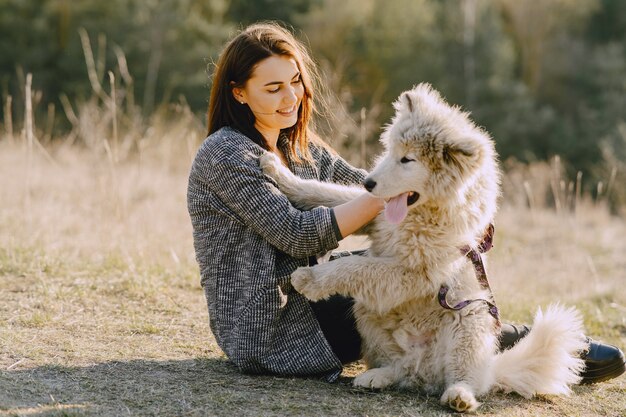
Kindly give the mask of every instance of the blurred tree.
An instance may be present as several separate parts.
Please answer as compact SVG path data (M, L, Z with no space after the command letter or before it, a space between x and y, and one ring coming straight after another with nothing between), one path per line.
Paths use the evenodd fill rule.
M133 87L145 114L149 114L156 104L183 96L197 112L203 112L208 96L206 67L209 60L216 57L222 44L234 27L226 18L227 0L148 0L140 2L135 0L112 0L105 2L90 0L75 2L68 0L0 0L0 79L3 97L14 95L13 108L16 119L20 117L23 101L24 74L32 72L34 88L43 91L42 101L57 103L61 92L74 99L84 99L92 94L86 71L84 56L78 29L83 27L90 36L96 63L96 72L100 82L106 86L106 74L110 69L119 75L118 58L121 52L125 55L129 73L133 78Z
M550 41L561 32L577 28L584 24L589 15L598 8L598 0L540 0L536 1L522 0L498 0L506 30L510 33L518 52L521 79L535 95L541 86L542 72L549 49Z
M373 150L378 148L377 138L380 124L391 115L390 102L396 98L399 92L412 86L420 81L420 73L427 73L432 67L432 60L427 51L429 43L425 41L433 32L429 30L434 23L434 5L426 0L395 0L392 7L384 0L325 0L313 6L309 13L296 21L307 35L315 56L320 62L332 91L337 93L347 109L335 109L334 114L340 116L334 123L336 136L348 136L341 139L342 147L346 149L365 140Z
M299 16L305 15L311 7L323 0L230 0L230 4L228 8L228 16L234 22L238 22L241 26L245 26L251 23L264 20L275 20L280 21L292 26L294 25Z
M11 94L14 119L20 119L23 107L25 74L31 71L40 113L45 113L47 102L56 103L62 93L75 100L87 100L92 94L78 29L85 28L93 50L95 79L108 90L106 74L110 69L124 86L126 105L139 108L147 115L168 101L186 100L195 112L204 113L209 92L205 67L216 58L225 40L237 29L256 20L273 19L293 25L297 36L308 42L323 71L325 80L335 94L325 94L323 131L330 137L337 137L340 151L360 153L353 161L362 163L364 143L376 153L379 130L392 114L391 102L405 89L427 80L450 101L471 112L474 119L494 135L499 155L524 160L545 159L557 153L575 169L598 176L607 175L606 161L626 160L624 129L626 125L626 3L620 0L299 0L111 0L103 3L95 0L0 0L0 86L4 103Z

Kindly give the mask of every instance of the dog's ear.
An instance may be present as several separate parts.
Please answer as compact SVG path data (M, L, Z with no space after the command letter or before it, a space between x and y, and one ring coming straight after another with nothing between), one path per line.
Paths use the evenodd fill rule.
M406 91L401 94L400 98L400 102L404 102L406 105L410 113L413 113L414 107L411 95L409 91Z
M465 141L457 143L444 145L443 150L443 159L446 164L458 166L460 168L469 168L479 158L480 148L470 141Z

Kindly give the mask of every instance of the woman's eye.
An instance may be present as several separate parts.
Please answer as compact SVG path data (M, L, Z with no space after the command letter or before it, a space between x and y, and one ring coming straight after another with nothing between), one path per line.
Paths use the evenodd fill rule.
M301 83L302 79L301 81L301 77L297 77L299 78L293 81L292 80L292 84L297 84Z
M274 94L272 93L277 93L279 91L280 87L277 87L277 88L270 90L268 90L268 92Z
M399 161L404 164L405 163L411 162L416 160L406 157L404 157Z

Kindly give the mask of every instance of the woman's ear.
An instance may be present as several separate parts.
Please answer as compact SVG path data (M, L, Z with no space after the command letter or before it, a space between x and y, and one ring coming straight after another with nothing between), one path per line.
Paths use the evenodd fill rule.
M232 94L236 101L240 102L241 104L245 104L245 94L242 88L237 87L233 86L236 84L232 81L230 82Z

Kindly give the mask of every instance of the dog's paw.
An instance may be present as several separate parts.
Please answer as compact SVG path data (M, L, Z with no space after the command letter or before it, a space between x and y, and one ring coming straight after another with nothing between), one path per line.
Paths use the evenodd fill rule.
M313 301L317 301L330 295L323 291L323 288L321 284L316 278L312 267L300 267L293 272L291 276L291 282L294 289L303 295L308 299Z
M388 368L373 368L355 377L352 384L356 387L360 387L372 389L381 389L385 388L389 386L394 383L393 375L393 371Z
M279 179L282 166L281 162L278 156L271 152L265 152L259 159L259 164L264 174L265 174L275 179Z
M474 412L480 405L471 391L465 384L455 384L457 385L450 386L443 394L439 402L444 406L448 406L458 412Z

